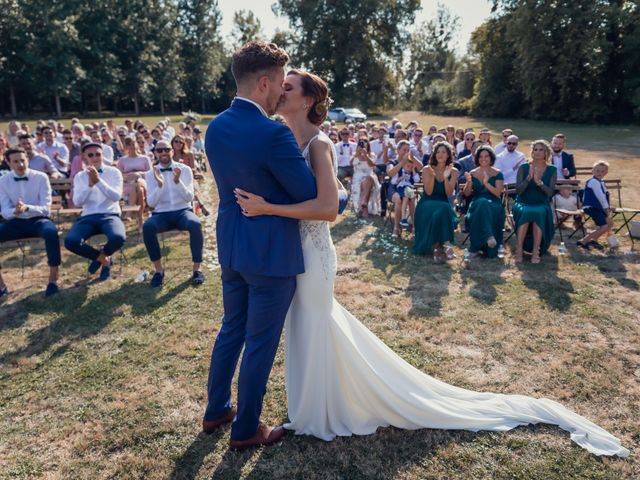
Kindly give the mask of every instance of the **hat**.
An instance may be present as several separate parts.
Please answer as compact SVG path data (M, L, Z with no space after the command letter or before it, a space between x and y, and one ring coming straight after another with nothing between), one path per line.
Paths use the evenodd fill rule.
M194 127L193 130L193 132L197 133L201 133L201 129L198 127Z
M102 144L95 142L90 142L85 144L81 146L81 151L83 154L85 150L89 148L94 147L102 149L103 148Z

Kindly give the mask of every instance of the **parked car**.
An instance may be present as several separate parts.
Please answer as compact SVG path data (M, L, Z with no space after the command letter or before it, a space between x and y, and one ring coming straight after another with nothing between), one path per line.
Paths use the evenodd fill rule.
M355 122L364 122L367 120L367 116L363 112L356 108L345 108L339 107L330 109L328 113L328 118L337 122L344 122L348 121Z

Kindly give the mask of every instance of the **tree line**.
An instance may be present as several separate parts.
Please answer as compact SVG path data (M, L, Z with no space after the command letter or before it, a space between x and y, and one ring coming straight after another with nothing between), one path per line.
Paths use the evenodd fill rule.
M232 38L222 39L220 10L216 0L107 0L91 3L74 0L0 0L0 113L15 116L20 112L45 111L60 115L65 111L171 111L191 109L203 112L217 112L227 107L235 91L230 66L232 51L250 38L264 38L287 48L295 65L313 70L328 80L336 104L377 112L387 109L416 109L430 112L530 118L582 122L623 122L640 120L640 8L637 1L617 0L570 1L566 0L494 0L493 13L472 35L465 55L455 52L455 35L461 21L440 3L429 21L415 25L416 14L420 8L420 0L279 0L272 6L275 13L288 19L291 28L266 38L258 18L248 10L234 13Z

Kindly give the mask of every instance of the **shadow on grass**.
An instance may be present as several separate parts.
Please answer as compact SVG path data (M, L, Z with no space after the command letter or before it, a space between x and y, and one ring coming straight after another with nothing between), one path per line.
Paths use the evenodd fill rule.
M64 354L74 343L97 334L109 325L120 313L123 306L130 305L135 316L147 315L170 301L190 285L189 279L169 290L151 289L148 284L123 283L115 290L104 293L86 302L89 285L85 284L65 291L49 300L43 301L41 293L34 294L13 305L17 318L11 322L15 328L25 322L29 314L39 314L50 313L58 315L52 322L41 328L29 333L27 345L12 352L6 352L0 355L0 364L13 362L22 357L28 357L42 354L58 343L63 342L51 353L51 359Z
M480 257L473 259L469 268L462 268L460 271L462 282L461 286L464 290L468 283L473 283L469 289L469 294L477 301L486 305L491 305L497 300L497 293L496 286L505 283L505 279L501 275L509 267L499 260Z
M346 478L350 479L395 478L404 471L424 463L426 458L435 455L449 444L463 444L473 441L484 434L458 431L422 429L409 431L390 427L380 429L376 434L363 436L339 437L331 442L327 442L308 436L295 436L291 433L278 445L240 453L227 451L219 461L210 478L214 480L235 480L241 477L249 479L280 478L304 479L309 478ZM251 463L251 470L247 472L247 463Z
M633 291L638 291L640 284L632 278L628 278L628 271L624 263L635 261L630 259L628 260L624 257L620 256L620 254L603 256L601 255L593 255L589 253L583 253L575 251L570 253L570 258L577 263L587 263L596 267L603 275L616 281L623 287Z
M525 263L518 265L522 272L522 280L526 287L537 292L538 296L543 301L551 308L562 312L568 311L572 304L572 300L570 294L574 291L572 283L558 276L559 265L558 258L553 255L547 254L542 256L542 261L539 265L532 264L525 258Z
M168 478L172 480L192 480L196 477L205 459L215 448L218 441L224 436L226 441L228 434L228 429L220 428L213 433L208 435L201 432L197 436L187 448L184 452L175 462L173 470Z

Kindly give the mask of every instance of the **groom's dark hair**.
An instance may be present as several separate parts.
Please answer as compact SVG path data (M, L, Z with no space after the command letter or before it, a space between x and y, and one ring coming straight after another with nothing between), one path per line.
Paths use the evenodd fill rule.
M279 67L283 67L289 62L289 57L285 50L279 47L275 44L257 40L252 40L234 52L232 59L232 64L231 69L237 86L246 83L248 80L255 79L263 75L271 75L271 71Z

